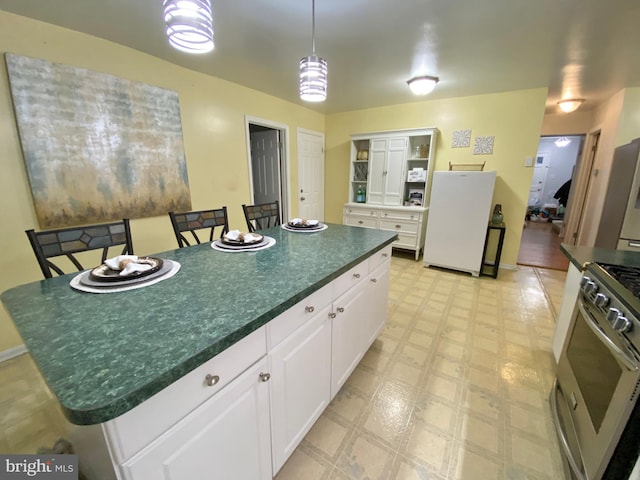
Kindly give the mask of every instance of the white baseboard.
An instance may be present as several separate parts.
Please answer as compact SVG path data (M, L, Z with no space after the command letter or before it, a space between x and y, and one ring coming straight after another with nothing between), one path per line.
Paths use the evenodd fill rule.
M501 263L499 267L501 269L510 270L514 270L512 271L518 270L518 266L517 265L505 264Z
M20 355L28 352L27 347L23 344L16 347L11 348L0 352L0 363L16 357Z

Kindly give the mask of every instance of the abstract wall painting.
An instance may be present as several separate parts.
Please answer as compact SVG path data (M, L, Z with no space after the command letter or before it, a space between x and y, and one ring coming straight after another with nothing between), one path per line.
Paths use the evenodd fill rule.
M173 91L80 68L7 53L6 60L17 125L39 225L44 229L104 222L125 218L135 218L165 215L169 211L186 211L192 209L182 134L178 94Z

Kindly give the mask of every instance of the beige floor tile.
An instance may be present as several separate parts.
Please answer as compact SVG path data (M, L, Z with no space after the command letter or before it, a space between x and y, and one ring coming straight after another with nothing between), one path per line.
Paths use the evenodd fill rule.
M345 420L352 423L354 426L363 414L368 402L367 397L355 389L350 387L349 385L344 385L339 391L329 405L328 410Z
M321 459L298 447L293 453L277 474L274 480L319 480L327 478L333 467Z
M404 448L405 455L415 456L419 460L439 474L446 474L449 464L449 459L453 441L452 437L449 437L428 429L421 422L414 422L412 426L408 439L407 444Z
M502 429L500 424L494 421L489 421L468 413L465 413L460 415L455 439L471 445L475 449L485 450L495 455L502 454L501 445Z
M466 350L464 345L461 345L445 338L441 338L438 343L437 347L437 351L438 355L444 356L452 359L459 360L464 360Z
M530 470L547 476L551 478L556 473L555 462L551 450L553 447L557 452L557 445L553 442L547 442L543 444L529 440L516 433L510 433L511 440L512 458L513 464L517 467L524 467L525 470Z
M464 365L462 361L456 359L452 359L441 355L436 355L433 360L432 366L432 370L436 372L456 378L460 378L463 374L464 370Z
M304 442L311 447L314 447L328 458L335 462L340 449L343 442L347 440L355 427L350 428L343 425L326 415L322 415L317 421L305 437Z
M455 419L457 407L454 403L445 402L427 394L422 394L417 399L412 417L412 422L423 422L429 429L438 431L447 436L453 437L455 428Z
M378 373L382 373L386 368L392 356L380 350L374 348L370 348L365 354L361 360L360 364L373 370Z
M462 397L463 399L462 407L465 411L480 417L484 417L495 421L499 419L504 412L505 406L504 400L500 395L490 391L470 385L463 389Z
M398 354L398 358L405 363L410 364L416 367L424 367L431 356L431 351L427 348L407 343L400 346L400 349Z
M395 452L362 433L356 432L348 446L344 449L336 466L350 478L359 479L379 479L388 478L392 463L395 456Z
M392 362L390 366L388 375L392 378L408 385L413 389L414 389L418 386L424 371L421 368L405 363L399 360L398 361Z
M474 364L469 367L467 374L467 378L468 384L488 390L494 393L498 393L499 381L498 372L492 369L487 369L483 367L478 367Z
M450 479L463 480L481 479L486 480L494 479L496 480L505 478L504 471L504 464L493 459L489 458L485 455L474 452L470 450L463 445L456 442L456 447L453 454Z
M377 437L391 448L396 448L400 439L405 432L411 414L413 399L415 395L414 390L396 382L386 381L379 389L371 403L370 407L361 423L361 429Z
M394 467L390 476L390 479L397 480L439 480L444 478L435 474L433 468L415 459L410 459L406 457L399 455L396 459Z
M544 419L547 414L547 412L535 408L518 405L510 404L508 408L509 416L509 420L508 425L512 428L533 436L537 437L542 441L548 437L548 433Z
M380 375L369 371L359 364L344 384L358 390L366 397L371 397L379 386L378 382Z
M455 402L457 399L459 387L459 382L454 379L449 379L442 376L439 374L433 373L428 376L426 384L426 388L424 388L422 392L427 392L431 395L438 397L450 402Z
M399 343L397 339L390 338L383 334L380 334L372 344L371 348L382 351L387 354L391 355L395 352L397 348Z

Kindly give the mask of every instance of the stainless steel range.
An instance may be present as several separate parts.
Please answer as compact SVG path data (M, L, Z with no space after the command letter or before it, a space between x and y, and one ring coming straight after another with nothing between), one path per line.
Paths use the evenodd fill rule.
M638 431L640 424L640 408L637 401L640 387L640 267L632 267L591 263L585 269L580 291L557 368L557 376L550 398L554 421L564 455L566 473L570 479L626 479L638 457Z

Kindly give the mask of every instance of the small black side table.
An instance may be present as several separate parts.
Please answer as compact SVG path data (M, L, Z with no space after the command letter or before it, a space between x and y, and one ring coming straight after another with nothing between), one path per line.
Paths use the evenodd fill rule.
M500 261L506 230L506 226L504 222L498 223L489 222L486 235L483 251L480 275L489 276L497 278ZM495 261L492 263L486 263L486 253L490 235L492 230L497 230L499 233L497 248L495 256Z

